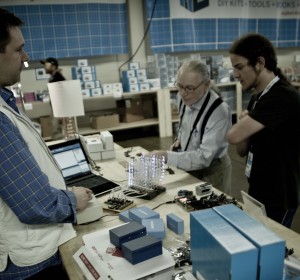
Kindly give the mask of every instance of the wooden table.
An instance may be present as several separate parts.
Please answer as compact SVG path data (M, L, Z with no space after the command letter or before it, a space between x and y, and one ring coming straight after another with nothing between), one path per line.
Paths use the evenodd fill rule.
M159 212L166 225L166 214L173 213L184 219L185 223L185 233L180 236L166 228L166 236L162 243L166 249L177 245L175 240L180 240L184 241L189 239L189 212L176 203L170 204L162 204L173 199L179 190L185 189L194 191L196 186L200 181L196 178L181 170L174 168L175 174L170 174L166 173L161 185L166 186L166 192L156 197L152 200L146 200L135 198L127 198L134 200L136 205L145 205L153 209L158 206L155 211ZM60 246L60 251L64 265L71 280L83 280L85 278L79 267L73 258L73 254L83 245L82 236L85 234L123 224L119 219L117 215L113 216L104 216L98 221L85 225L79 225L75 226L77 233L77 237ZM140 147L134 147L131 149L124 149L116 145L116 159L103 161L98 163L104 176L109 179L115 181L121 185L126 187L127 177L124 166L124 163L130 159L129 157L126 157L124 152L129 151L130 157L136 156L139 152L147 152ZM294 249L294 256L300 259L300 235L293 231L269 219L269 228L286 241L286 247ZM110 194L97 198L103 206ZM216 193L220 192L214 189Z

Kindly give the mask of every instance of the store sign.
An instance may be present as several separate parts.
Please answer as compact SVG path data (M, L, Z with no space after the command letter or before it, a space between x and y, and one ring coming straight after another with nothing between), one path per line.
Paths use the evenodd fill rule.
M274 0L201 0L177 0L179 1L169 0L170 10L170 16L173 18L213 18L211 17L220 18L291 18L300 17L300 0L286 0L282 1Z

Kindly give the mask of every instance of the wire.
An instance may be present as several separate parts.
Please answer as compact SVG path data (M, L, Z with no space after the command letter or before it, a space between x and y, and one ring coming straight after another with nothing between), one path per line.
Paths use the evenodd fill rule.
M176 202L175 200L171 200L171 201L164 202L160 204L153 208L151 209L154 210L161 206L165 204L172 204Z
M119 74L121 78L121 67L123 66L133 59L139 50L147 35L152 21L156 5L157 0L154 0L154 2L152 8L150 19L149 19L147 27L141 41L138 46L134 53L128 58L128 60L123 63L119 66Z

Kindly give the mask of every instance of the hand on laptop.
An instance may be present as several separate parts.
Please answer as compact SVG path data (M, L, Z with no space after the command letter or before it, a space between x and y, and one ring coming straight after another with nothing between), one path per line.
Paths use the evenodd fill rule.
M72 187L72 191L73 191L76 197L77 202L77 206L76 210L79 211L85 209L87 206L89 201L92 199L93 195L92 191L90 189L82 187Z

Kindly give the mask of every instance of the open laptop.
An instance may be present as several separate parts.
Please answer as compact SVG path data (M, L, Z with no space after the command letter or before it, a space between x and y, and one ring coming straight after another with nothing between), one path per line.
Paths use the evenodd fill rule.
M119 186L118 184L107 179L101 176L94 174L91 169L87 155L79 138L74 140L64 141L60 143L49 146L50 151L57 162L61 170L67 186L81 186L89 188L93 191L94 195L97 196L104 194Z

